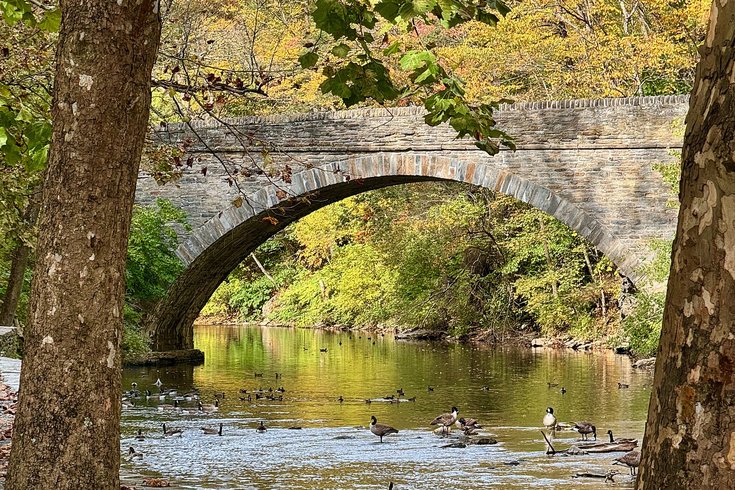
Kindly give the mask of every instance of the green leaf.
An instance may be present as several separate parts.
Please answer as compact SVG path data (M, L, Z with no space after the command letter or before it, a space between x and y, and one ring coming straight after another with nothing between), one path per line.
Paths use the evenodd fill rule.
M349 18L346 7L342 3L337 0L317 0L315 9L312 14L315 23L318 28L330 34L337 40L343 37L353 40L357 37L357 32L351 27Z
M2 148L7 143L8 139L8 135L5 128L4 127L0 127L0 148Z
M52 10L46 11L38 25L38 27L45 31L50 32L58 32L60 28L61 20L61 10L57 7Z
M318 54L312 51L308 51L300 56L298 60L302 68L305 69L315 66L319 58Z
M348 54L350 50L350 46L344 43L342 43L332 48L331 53L338 57L343 58L345 58Z
M383 55L388 56L400 52L401 43L400 41L396 41L390 45L383 51Z
M401 68L406 71L410 70L414 70L425 65L427 63L435 63L437 58L429 51L410 50L400 59Z
M377 3L374 8L381 16L391 23L395 23L395 21L398 16L398 12L400 8L400 4L395 0L386 0Z

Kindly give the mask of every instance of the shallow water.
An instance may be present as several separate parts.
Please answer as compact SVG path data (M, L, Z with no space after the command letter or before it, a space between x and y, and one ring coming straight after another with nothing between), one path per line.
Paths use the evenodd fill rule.
M158 411L159 398L137 400L135 407L123 410L122 449L133 446L144 453L142 460L122 463L127 471L169 478L181 488L260 489L313 489L386 488L392 480L398 489L545 488L610 488L603 480L570 478L578 471L603 473L618 467L615 487L633 488L626 468L610 465L621 453L550 457L544 454L545 446L540 430L547 405L553 407L560 423L588 420L597 425L599 438L604 439L609 428L618 437L642 437L652 378L650 373L634 370L628 357L611 354L535 349L506 349L460 345L395 341L392 337L283 328L199 326L195 330L195 346L205 352L205 365L125 369L124 388L136 380L139 388L159 392L153 384L159 377L166 388L177 388L181 394L197 386L204 404L214 403L214 392L225 392L219 411L201 415L193 402L182 402L183 411ZM478 419L499 444L461 448L441 448L455 439L436 436L428 424L437 415L449 411L454 404L463 416ZM239 401L239 389L277 388L284 387L283 401ZM384 438L383 444L366 428L372 415L400 432ZM416 402L365 404L365 399L394 395L399 387ZM553 443L557 450L566 448L580 436L574 431L559 431ZM182 437L162 438L161 423L184 430ZM216 427L224 423L223 437L201 434L200 426ZM260 419L269 427L265 434L254 431ZM147 435L143 442L133 438L139 428ZM629 384L630 389L618 389L618 382ZM559 387L549 388L547 382L558 383Z

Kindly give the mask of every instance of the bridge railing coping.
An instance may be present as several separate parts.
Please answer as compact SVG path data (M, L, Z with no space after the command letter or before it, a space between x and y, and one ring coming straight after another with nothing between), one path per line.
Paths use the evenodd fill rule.
M237 126L243 125L287 123L308 121L374 118L381 117L415 116L425 114L425 109L421 106L410 106L408 107L376 108L363 108L335 111L322 111L305 113L258 116L248 116L237 118L223 118L222 122L213 119L197 120L189 123L194 129L212 129L229 125ZM595 99L574 99L499 104L498 112L514 111L566 109L630 106L638 106L682 104L688 103L689 95L669 95L665 96L651 96ZM163 129L156 130L160 132L180 131L186 129L185 123L170 123Z

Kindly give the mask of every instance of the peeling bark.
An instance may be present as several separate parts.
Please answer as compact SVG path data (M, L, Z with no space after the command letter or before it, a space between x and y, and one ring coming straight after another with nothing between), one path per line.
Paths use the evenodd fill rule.
M684 144L678 228L672 252L672 261L661 340L643 447L638 489L717 488L735 488L735 147L735 71L735 2L715 0L712 7L709 30L698 67L689 110Z
M156 0L61 0L62 22L56 57L56 73L52 108L53 134L43 194L36 265L32 287L29 325L25 333L25 356L21 374L21 386L6 488L10 490L43 489L119 489L119 430L121 383L120 349L126 249L138 168L150 109L150 76L159 41L160 23Z

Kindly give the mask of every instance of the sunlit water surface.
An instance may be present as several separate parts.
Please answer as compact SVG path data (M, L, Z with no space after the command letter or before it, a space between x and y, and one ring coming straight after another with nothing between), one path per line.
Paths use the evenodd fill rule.
M168 478L180 488L261 489L337 489L386 488L392 480L398 489L551 488L633 488L626 468L610 465L621 453L547 457L540 429L546 406L553 407L560 422L592 421L603 439L610 428L617 437L642 437L652 380L650 373L634 370L628 357L611 354L537 349L504 349L480 346L396 341L388 335L336 333L314 330L257 327L199 326L195 330L195 345L207 356L204 365L125 369L124 388L137 381L139 389L159 392L153 384L159 377L166 388L177 388L180 395L196 386L205 405L214 403L214 392L225 392L219 412L198 414L194 402L182 402L183 411L159 411L158 403L172 404L172 399L136 400L135 407L123 410L122 450L133 446L145 456L122 464L126 472ZM454 439L436 436L428 424L436 416L456 405L463 416L477 418L498 444L457 448L442 448ZM240 388L249 390L284 387L283 401L240 401ZM400 432L385 438L383 444L366 428L372 415ZM616 467L622 471L613 484L594 479L572 479L575 472L606 472ZM395 395L399 388L416 402L366 404L364 399ZM574 431L557 432L554 447L564 450L580 436ZM184 431L182 437L163 438L161 423ZM200 426L216 427L224 423L223 437L201 434ZM268 431L260 434L255 429L259 420L265 421ZM133 437L139 428L147 437L141 442ZM618 382L629 384L630 389L618 389ZM549 389L548 382L560 384Z

